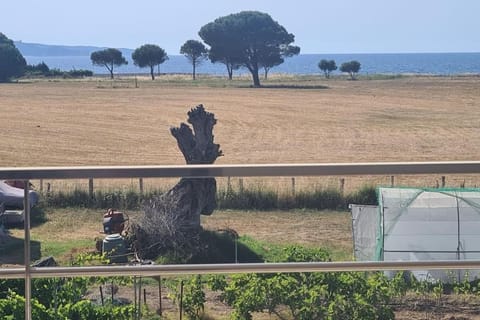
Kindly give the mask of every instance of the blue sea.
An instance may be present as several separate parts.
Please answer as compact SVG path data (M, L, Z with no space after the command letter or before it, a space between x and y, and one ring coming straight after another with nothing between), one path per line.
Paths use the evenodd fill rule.
M480 53L404 53L400 54L303 54L291 58L287 58L283 64L271 69L270 73L308 74L319 74L318 63L321 59L334 59L338 66L347 61L356 60L361 63L360 74L420 74L443 75L466 74L480 74ZM56 68L66 71L74 69L86 69L91 70L96 74L105 74L109 72L103 67L93 66L89 56L25 56L28 64L36 64L43 61L51 68ZM164 64L160 65L160 69L154 71L164 73L191 73L192 67L184 56L172 55ZM214 64L206 61L197 68L197 73L220 75L227 75L226 69L223 64ZM149 68L141 69L135 66L128 55L125 55L129 63L116 69L114 73L131 74L149 73ZM245 68L234 72L234 74L249 74Z

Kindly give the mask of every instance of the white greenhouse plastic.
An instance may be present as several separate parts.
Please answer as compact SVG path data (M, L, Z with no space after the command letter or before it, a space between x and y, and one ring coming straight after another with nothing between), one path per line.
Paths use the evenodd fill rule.
M356 260L363 261L414 261L437 260L469 260L480 259L480 189L430 189L408 188L378 188L378 206L367 206L351 205L353 226L354 252ZM432 271L427 270L413 272L418 279L441 280L446 282L461 281L467 278L472 281L480 275L479 270L443 271Z

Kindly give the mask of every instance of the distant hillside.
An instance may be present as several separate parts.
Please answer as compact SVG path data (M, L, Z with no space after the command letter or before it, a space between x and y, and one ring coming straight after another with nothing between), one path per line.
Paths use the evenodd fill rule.
M54 45L50 45L31 43L27 43L18 41L14 41L16 46L24 56L48 57L57 56L89 56L92 52L100 50L105 49L105 47L86 46L72 46ZM119 48L125 56L131 56L132 49Z

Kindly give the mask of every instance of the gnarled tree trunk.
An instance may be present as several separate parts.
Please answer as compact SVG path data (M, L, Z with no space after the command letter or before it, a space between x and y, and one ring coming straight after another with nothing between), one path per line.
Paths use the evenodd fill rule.
M132 228L135 239L135 248L141 257L151 257L170 249L182 251L191 251L193 243L198 237L200 229L200 215L211 215L216 206L216 180L212 178L182 178L174 187L164 194L148 201L145 206L145 216L136 224ZM170 131L175 138L187 164L212 164L222 153L219 145L214 143L213 128L216 122L213 114L205 111L203 105L198 105L188 113L188 122L192 127L182 122L179 127L173 127Z

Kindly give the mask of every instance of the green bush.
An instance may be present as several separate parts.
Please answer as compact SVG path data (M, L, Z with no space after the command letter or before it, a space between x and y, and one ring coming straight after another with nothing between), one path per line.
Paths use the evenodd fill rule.
M211 287L221 291L221 299L234 309L232 319L252 319L252 312L261 312L266 310L270 313L276 313L281 306L286 306L292 318L304 320L317 319L326 319L330 320L339 319L393 319L394 315L389 305L394 293L390 288L388 280L380 273L368 274L357 272L341 273L292 273L270 274L237 274L220 281L217 277L211 278L213 282ZM292 262L326 261L330 259L327 252L320 250L293 246L285 249L281 258L285 261Z

